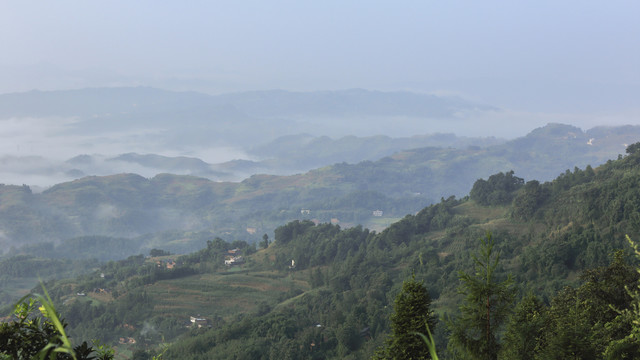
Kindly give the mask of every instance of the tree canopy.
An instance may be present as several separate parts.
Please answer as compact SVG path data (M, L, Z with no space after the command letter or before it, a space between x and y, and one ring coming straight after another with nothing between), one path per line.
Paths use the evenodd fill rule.
M450 342L454 351L469 355L472 359L487 360L496 360L500 347L498 340L498 333L510 314L512 305L515 298L515 290L511 277L499 282L496 272L500 256L494 253L494 243L491 233L487 232L485 239L481 239L481 246L478 254L473 256L474 262L474 272L470 274L465 272L460 272L459 276L461 283L460 291L466 298L459 308L461 314L450 325L452 332Z
M436 319L431 308L431 299L426 288L422 283L415 280L415 275L411 279L403 282L401 292L396 296L394 307L394 313L390 316L391 324L391 334L387 341L387 345L380 355L380 358L397 360L422 359L430 359L429 349L427 345L419 335L421 334L425 335L433 331L436 323Z

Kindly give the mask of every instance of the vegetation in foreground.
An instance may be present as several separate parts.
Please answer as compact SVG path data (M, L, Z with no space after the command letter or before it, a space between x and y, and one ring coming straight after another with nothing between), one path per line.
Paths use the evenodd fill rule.
M96 342L91 346L85 341L74 347L66 333L65 329L67 325L57 312L46 290L43 285L44 295L37 295L33 298L23 298L16 304L10 321L0 323L0 359L12 360L49 359L72 360L113 360L113 350Z

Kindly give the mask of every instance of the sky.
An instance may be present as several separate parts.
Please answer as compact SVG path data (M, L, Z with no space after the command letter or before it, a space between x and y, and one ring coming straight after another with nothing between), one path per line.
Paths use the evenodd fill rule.
M638 122L640 90L640 1L543 0L533 1L348 1L261 0L233 1L79 1L60 0L56 1L0 1L0 93L108 86L151 86L174 90L194 90L212 94L241 91L276 89L304 91L362 88L376 90L404 90L445 95L454 95L516 112L541 113L593 121Z
M432 132L451 132L464 136L497 136L511 139L552 121L578 126L585 130L597 125L640 124L640 2L636 0L475 1L280 0L198 1L129 0L91 1L69 0L0 1L0 93L122 86L148 86L177 91L193 90L210 94L277 89L296 91L341 90L355 88L386 91L401 90L458 97L501 109L469 115L460 121L428 120ZM93 134L83 138L68 132L75 119L0 119L0 182L51 185L53 174L60 173L60 162L78 154L114 155L129 152L198 156L212 164L241 157L242 149L227 149L216 143L193 154L176 153L142 140L149 130L138 133ZM365 129L355 136L376 135ZM113 171L109 169L96 169L96 174Z

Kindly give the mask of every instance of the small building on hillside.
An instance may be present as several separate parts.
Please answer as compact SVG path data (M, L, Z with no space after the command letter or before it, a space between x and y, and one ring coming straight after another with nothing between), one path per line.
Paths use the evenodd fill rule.
M208 320L205 318L191 316L190 319L190 321L195 328L196 325L199 329L208 325Z
M228 256L225 260L225 265L230 266L243 264L245 261L243 257L241 256Z
M136 342L135 338L131 337L120 337L119 339L119 343L122 344L136 344Z
M383 216L383 211L381 210L376 210L372 212L373 216L375 217L379 217Z

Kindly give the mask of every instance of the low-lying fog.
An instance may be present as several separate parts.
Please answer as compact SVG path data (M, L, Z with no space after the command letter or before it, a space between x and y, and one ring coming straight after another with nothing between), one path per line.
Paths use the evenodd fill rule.
M91 175L106 175L120 173L135 173L147 177L166 172L202 176L218 181L224 180L239 181L255 172L286 174L304 171L336 162L372 160L406 148L428 146L449 146L490 145L505 139L523 136L535 128L553 122L579 125L584 130L600 124L612 125L625 124L633 114L607 115L554 114L517 112L466 102L458 98L456 105L446 105L446 98L432 97L432 108L440 112L437 116L411 116L411 111L389 111L381 116L372 116L365 108L349 109L334 115L297 110L295 98L289 107L299 112L269 113L269 109L260 109L268 115L263 116L254 108L242 108L242 101L236 99L234 112L221 114L217 111L209 112L205 109L194 115L180 106L168 107L170 115L141 111L128 114L116 105L113 110L122 114L55 116L54 109L46 116L19 116L19 111L6 111L0 121L0 183L30 185L37 191L57 183ZM309 161L293 160L307 143L327 135L333 140L354 145L339 149L322 148L318 153L332 151L332 155L310 155ZM356 153L357 142L373 142L378 135L385 135L384 140L376 139L379 151ZM336 104L351 99L347 93L335 92ZM80 89L70 95L70 105L84 94ZM484 143L460 140L486 137L494 140ZM445 141L436 136L443 133L456 135ZM299 135L295 142L285 142L285 136ZM361 94L383 96L394 93L365 92ZM160 92L166 97L179 96L184 93ZM274 147L281 147L279 154L264 152ZM379 141L393 142L391 138L396 138L394 145L385 147ZM417 135L425 135L424 141L416 141ZM23 99L32 100L28 93L22 93ZM301 93L286 93L293 99ZM152 91L148 88L134 89L140 92ZM231 160L247 160L251 162L238 163ZM314 93L302 93L313 99ZM148 119L155 116L157 125Z

